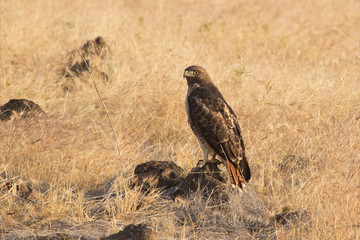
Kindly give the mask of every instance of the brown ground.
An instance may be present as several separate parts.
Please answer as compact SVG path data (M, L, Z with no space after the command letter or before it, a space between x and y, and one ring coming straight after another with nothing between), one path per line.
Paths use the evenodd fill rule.
M272 1L232 1L228 0L206 1L140 1L84 1L6 0L0 2L1 26L0 63L0 106L12 99L29 99L39 105L47 114L47 118L0 121L0 238L17 238L58 233L87 238L103 237L117 232L129 224L149 224L160 239L233 239L236 234L243 240L255 235L241 225L243 210L238 204L240 198L232 198L230 211L218 211L198 197L169 203L161 198L157 190L147 193L128 187L136 165L152 160L173 161L188 172L195 166L202 153L187 123L184 102L187 87L182 75L187 66L195 64L204 66L238 116L253 174L250 185L264 204L266 220L270 220L280 213L303 211L310 212L311 224L294 224L276 227L274 233L255 236L266 238L292 239L360 239L360 229L360 4L358 0ZM69 82L65 76L70 54L98 36L102 36L112 52L106 58L92 59L95 80L114 126L116 142L106 114L88 72ZM107 193L101 201L96 200L102 191Z

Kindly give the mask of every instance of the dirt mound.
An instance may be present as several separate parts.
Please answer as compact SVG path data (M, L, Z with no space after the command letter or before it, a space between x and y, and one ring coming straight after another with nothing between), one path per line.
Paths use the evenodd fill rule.
M62 72L62 87L65 92L74 90L78 88L82 84L92 84L91 80L90 71L96 80L101 80L101 82L105 83L109 81L109 73L108 62L111 57L111 52L110 48L103 37L99 36L93 40L89 40L81 47L70 52L67 58L66 65Z
M206 163L203 167L198 167L193 168L181 182L177 185L173 187L168 189L164 192L163 196L171 197L169 198L174 199L180 197L187 198L196 193L199 193L206 199L210 198L217 203L223 201L227 201L228 198L226 190L226 179L223 174L221 170L218 168L218 164L212 163Z
M24 99L11 99L11 100L2 106L0 106L0 120L2 121L6 121L10 120L13 115L17 115L21 118L27 118L41 115L45 115L45 113L40 107L40 106L32 101Z
M134 225L133 224L126 226L123 230L117 233L104 238L100 238L103 240L157 240L158 238L156 232L152 229L146 225L144 224Z
M173 162L163 161L149 161L151 162L146 162L139 165L135 168L134 173L135 177L132 180L131 187L140 186L142 191L148 191L152 188L168 189L175 186L180 184L183 180L182 174L184 174L184 170Z
M234 239L239 236L249 236L249 240L253 237L259 239L275 239L275 229L282 227L288 228L296 224L310 224L310 214L304 210L294 211L285 210L270 217L266 217L265 206L261 198L256 191L252 189L251 185L247 186L246 191L242 191L228 184L227 179L217 163L207 163L202 167L195 167L183 177L185 171L172 162L160 162L152 161L140 164L135 169L135 176L133 181L145 187L147 191L153 188L161 188L164 199L170 199L168 206L168 211L175 213L175 221L180 225L192 223L196 231L206 238L212 239L217 237L219 233L213 231L215 225L224 231L228 232L228 239Z

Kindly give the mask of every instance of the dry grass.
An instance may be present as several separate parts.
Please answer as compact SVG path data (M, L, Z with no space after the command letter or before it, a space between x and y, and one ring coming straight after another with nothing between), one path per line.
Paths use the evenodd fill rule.
M165 204L160 200L157 192L145 196L138 191L129 189L127 185L136 164L151 160L171 160L189 171L202 155L196 140L187 124L184 102L187 86L182 77L183 70L189 65L196 64L206 68L237 114L242 128L253 177L250 182L267 205L267 215L271 216L285 207L295 210L305 209L312 213L312 225L305 235L303 226L295 226L290 229L277 228L275 235L280 239L298 238L317 239L360 239L360 231L360 2L355 0L341 1L226 1L141 1L43 1L6 1L1 1L1 42L0 105L12 98L27 98L39 104L48 114L48 118L30 122L18 121L0 122L0 172L5 171L16 181L27 181L38 190L31 196L35 202L23 201L16 197L16 188L0 194L0 234L11 237L28 236L60 229L89 237L102 236L118 231L127 223L153 223L161 239L202 239L202 231L195 231L191 222L179 227L172 221L166 221ZM114 124L121 152L119 157L106 116L93 86L83 83L77 91L63 94L60 81L67 53L99 35L103 36L110 45L113 55L108 67L113 71L109 84L99 83L99 88ZM290 173L290 179L305 174L296 184L285 185L277 166L286 155L294 155L308 160L307 168ZM97 189L118 173L118 177L110 192L114 194L100 203L89 199L86 194ZM227 235L215 234L207 237L221 238Z

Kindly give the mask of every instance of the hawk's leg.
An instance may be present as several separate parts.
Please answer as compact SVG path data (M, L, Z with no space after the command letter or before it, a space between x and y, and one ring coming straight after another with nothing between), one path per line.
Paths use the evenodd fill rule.
M209 152L209 151L206 147L204 150L203 146L201 146L203 150L203 159L198 161L197 168L200 168L204 167L207 161L208 156Z
M200 168L204 167L206 163L212 163L217 164L221 163L220 161L216 159L216 154L217 153L213 152L212 157L211 159L208 159L209 150L207 148L204 152L203 150L203 159L198 162L197 167Z

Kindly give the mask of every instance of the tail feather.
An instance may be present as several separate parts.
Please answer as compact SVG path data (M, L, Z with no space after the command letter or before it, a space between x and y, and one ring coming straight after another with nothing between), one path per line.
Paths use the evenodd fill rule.
M241 173L240 173L239 169L235 167L233 163L228 160L226 160L226 164L227 168L230 178L230 179L232 183L233 184L237 186L241 189L243 189L245 186L246 181L245 180Z
M225 155L226 166L232 183L233 184L237 186L242 190L243 189L245 189L246 183L250 178L251 177L250 172L250 170L247 161L245 157L244 158L240 163L244 162L245 168L243 171L245 170L245 179L242 173L240 172L239 167L236 167L234 163L231 161L229 159L224 150L224 148L222 144L220 146L222 149Z
M242 160L240 160L239 164L239 168L242 175L245 179L247 183L249 181L251 177L251 173L249 165L245 156L245 154Z

